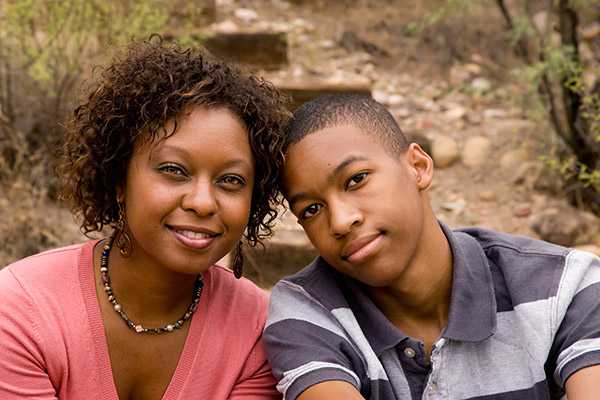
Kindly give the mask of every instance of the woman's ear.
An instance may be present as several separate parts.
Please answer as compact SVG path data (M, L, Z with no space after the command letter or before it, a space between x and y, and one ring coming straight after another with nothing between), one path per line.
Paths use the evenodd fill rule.
M116 190L116 198L117 202L122 203L124 202L124 190L122 185L117 185Z
M406 159L414 175L415 181L420 190L424 190L428 188L432 181L433 177L433 160L417 143L411 143L406 152Z

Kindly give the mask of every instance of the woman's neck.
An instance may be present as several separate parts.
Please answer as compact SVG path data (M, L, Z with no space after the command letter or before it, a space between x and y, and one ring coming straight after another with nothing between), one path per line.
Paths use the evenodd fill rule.
M121 257L116 246L111 249L108 260L108 273L112 290L123 310L131 319L143 325L155 325L160 326L178 319L191 304L195 291L195 284L196 276L178 273L156 264L153 260L147 260L138 252L133 251L129 258ZM99 254L95 263L95 272L97 279L99 278ZM101 252L105 242L102 241L95 248ZM99 298L99 301L108 301L108 299Z

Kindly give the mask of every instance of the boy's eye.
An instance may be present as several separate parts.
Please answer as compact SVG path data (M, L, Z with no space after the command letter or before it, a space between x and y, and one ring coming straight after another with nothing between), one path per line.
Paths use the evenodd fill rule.
M347 182L346 187L346 188L350 188L358 184L366 178L367 174L366 172L362 172L355 175Z
M185 175L183 168L175 164L171 164L170 163L166 164L163 164L158 167L158 170L169 174L178 175Z
M311 204L311 205L307 207L303 210L301 211L300 216L301 219L306 219L310 218L316 214L322 207L322 205L318 204Z
M235 186L244 185L246 181L242 178L236 175L228 175L224 177L223 177L221 181L226 184L229 185L237 185Z

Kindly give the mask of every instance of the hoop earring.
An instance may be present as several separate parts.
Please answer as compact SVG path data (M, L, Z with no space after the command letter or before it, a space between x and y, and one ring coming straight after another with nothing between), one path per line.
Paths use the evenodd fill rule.
M119 219L117 223L117 232L115 240L115 245L120 249L120 254L123 258L127 258L131 255L132 249L132 244L131 240L129 236L125 231L125 227L124 204L118 200L119 212Z
M241 240L240 240L236 246L236 251L233 260L232 267L234 274L234 275L237 279L241 278L244 261L244 258L242 250L243 244Z

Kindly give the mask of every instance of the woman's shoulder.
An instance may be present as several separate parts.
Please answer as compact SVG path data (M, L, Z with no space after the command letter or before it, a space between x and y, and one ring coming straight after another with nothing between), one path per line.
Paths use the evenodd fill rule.
M236 310L236 313L266 314L269 296L267 292L248 279L243 277L239 279L236 278L231 270L225 267L218 265L213 265L204 274L205 286L206 292L211 298L211 302L215 306L219 304L230 310Z
M218 265L213 265L204 273L205 277L205 280L209 280L214 289L223 290L230 294L233 292L242 297L263 298L268 298L267 292L263 289L259 287L252 281L244 277L236 279L231 269Z
M89 258L88 262L92 262L91 255L96 241L82 243L53 249L29 256L13 263L0 270L0 283L11 277L22 283L27 282L33 283L51 280L57 281L67 278L69 272L76 273L78 264L85 258ZM89 253L90 257L82 257L82 255Z

